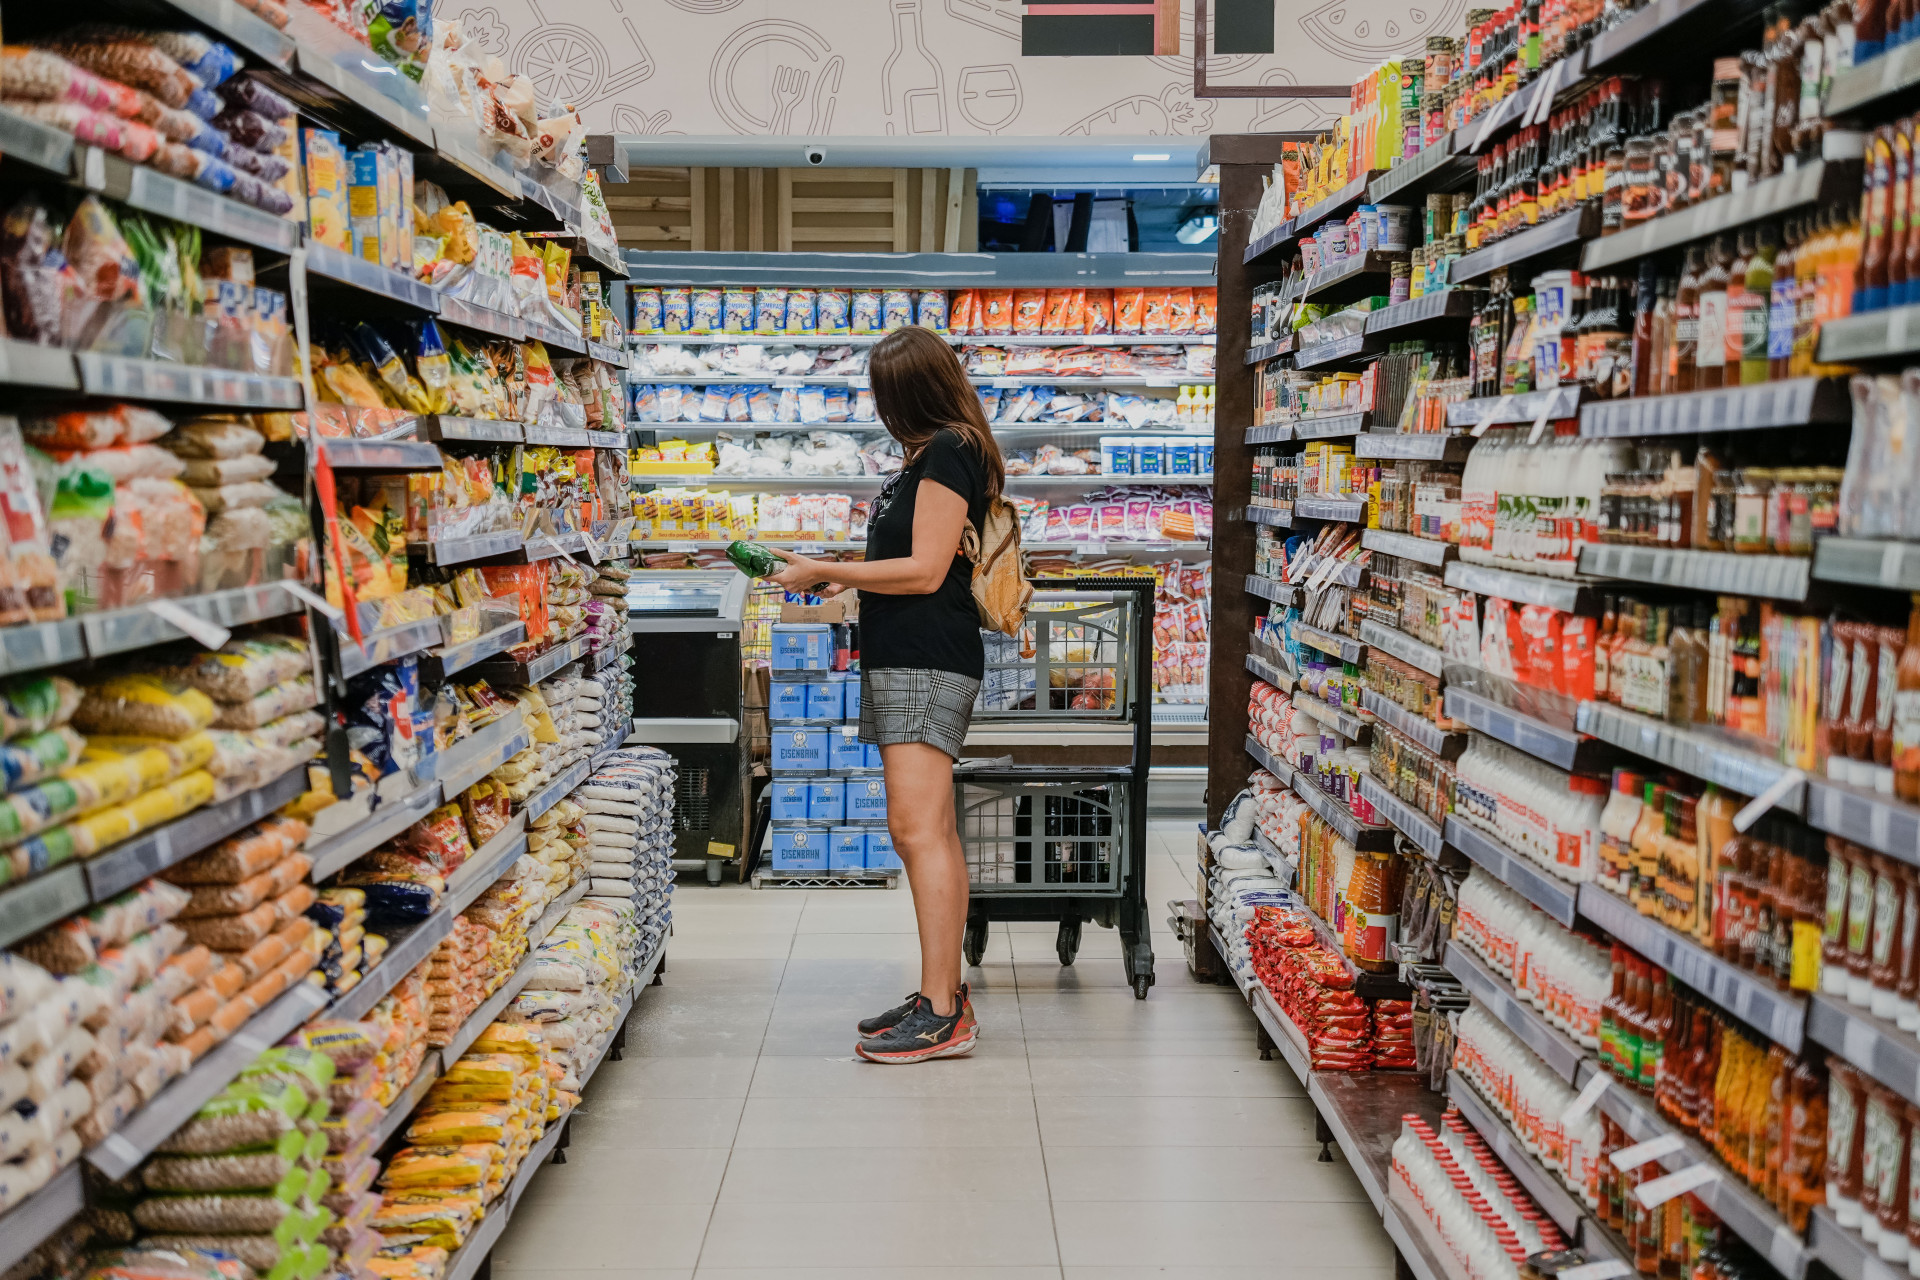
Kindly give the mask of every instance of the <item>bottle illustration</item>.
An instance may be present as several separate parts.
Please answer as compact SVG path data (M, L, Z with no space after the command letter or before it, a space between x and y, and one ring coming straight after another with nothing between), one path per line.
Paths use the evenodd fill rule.
M944 70L927 49L922 23L921 0L889 0L895 38L892 49L882 67L882 93L888 119L887 134L940 134L946 132L944 81Z

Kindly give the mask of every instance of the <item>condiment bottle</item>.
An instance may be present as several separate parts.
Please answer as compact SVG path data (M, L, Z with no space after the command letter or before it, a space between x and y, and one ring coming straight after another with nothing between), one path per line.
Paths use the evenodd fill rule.
M1916 593L1905 644L1897 663L1890 747L1890 763L1893 770L1895 794L1904 800L1920 800L1920 593Z
M1867 1101L1866 1080L1852 1065L1833 1059L1829 1064L1826 1177L1828 1181L1828 1202L1841 1226L1859 1229L1862 1217L1861 1198L1865 1140L1864 1117Z

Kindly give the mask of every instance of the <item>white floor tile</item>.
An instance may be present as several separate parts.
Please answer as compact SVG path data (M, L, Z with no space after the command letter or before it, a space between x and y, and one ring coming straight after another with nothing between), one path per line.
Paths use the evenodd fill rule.
M881 1152L869 1147L739 1148L732 1153L719 1199L752 1203L842 1201L888 1203L923 1200L951 1203L993 1200L1045 1200L1048 1194L1048 1173L1037 1145L1004 1147L894 1147Z
M1041 1198L1018 1201L983 1201L968 1203L963 1216L954 1205L938 1202L889 1203L884 1213L854 1201L751 1203L723 1201L716 1206L700 1257L701 1266L755 1268L838 1267L879 1262L890 1263L896 1276L916 1259L976 1267L1057 1265L1051 1206Z

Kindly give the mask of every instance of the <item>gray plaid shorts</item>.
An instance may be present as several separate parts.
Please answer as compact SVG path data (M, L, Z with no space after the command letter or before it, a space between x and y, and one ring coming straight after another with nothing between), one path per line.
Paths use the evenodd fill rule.
M862 672L860 740L881 745L920 742L935 746L957 760L967 733L981 681L945 671L929 669L883 669Z

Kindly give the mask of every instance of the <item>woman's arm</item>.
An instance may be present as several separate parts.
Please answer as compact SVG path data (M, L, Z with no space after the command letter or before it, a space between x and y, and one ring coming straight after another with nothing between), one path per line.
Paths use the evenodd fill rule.
M792 591L805 591L821 581L872 593L895 595L932 594L945 581L954 557L958 554L967 518L967 503L962 496L938 481L922 478L917 487L912 556L879 561L835 562L815 560L770 547L788 565L770 579Z

